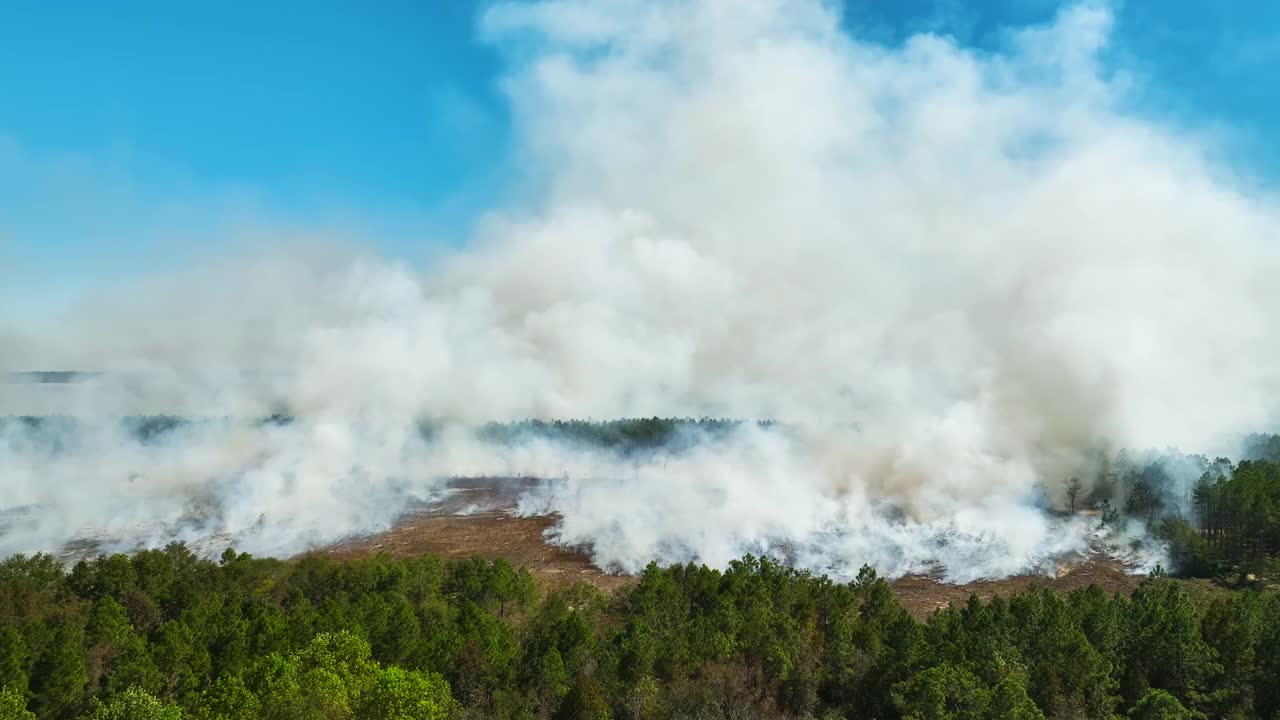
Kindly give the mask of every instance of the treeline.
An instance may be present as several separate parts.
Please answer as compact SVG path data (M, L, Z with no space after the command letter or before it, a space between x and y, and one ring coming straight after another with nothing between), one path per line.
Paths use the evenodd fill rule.
M1246 437L1244 444L1244 459L1253 460L1264 460L1272 462L1280 462L1280 435L1270 434L1254 434Z
M230 422L232 418L195 418L165 414L124 416L115 420L121 432L136 441L144 443L160 440L171 433L187 428L198 427ZM75 416L61 415L18 415L14 416L0 416L0 436L9 431L19 431L29 438L48 441L55 450L63 438L72 437L85 423ZM283 414L274 414L249 421L256 426L286 425L293 422L294 417Z
M1166 517L1159 527L1159 534L1168 541L1175 561L1184 572L1205 576L1219 574L1230 568L1242 568L1245 573L1280 576L1280 463L1262 460L1246 460L1229 469L1218 467L1205 473L1195 484L1192 495L1192 516L1190 520L1177 516Z
M527 420L509 423L488 423L478 432L482 439L495 443L510 444L534 438L576 443L589 447L612 450L624 453L661 448L678 449L684 445L722 438L746 423L742 421L716 418L663 418L653 417L601 421L579 420ZM765 428L774 425L769 421L757 421L754 426Z
M486 441L507 444L536 439L546 439L580 444L587 447L626 452L655 449L662 447L677 448L683 444L724 437L731 431L745 424L767 427L774 425L772 421L747 422L738 420L714 418L666 418L650 417L599 421L587 420L545 420L533 419L503 423L491 422L476 428L477 436ZM125 416L118 421L121 429L127 436L144 443L156 441L177 430L220 422L229 422L229 418L190 418L173 415ZM45 437L56 441L59 437L74 435L80 421L71 416L0 416L0 435L7 429L18 429L37 437ZM287 413L278 413L250 421L260 427L289 425L296 419ZM434 420L422 420L416 424L420 434L430 441L444 425Z
M886 582L867 569L847 585L749 556L721 572L694 565L647 568L634 585L611 596L583 584L539 595L529 574L502 561L372 558L340 562L321 555L285 562L226 552L219 563L198 559L180 544L168 548L82 562L67 571L51 556L12 557L0 567L0 718L273 719L396 718L618 720L910 718L1258 718L1274 720L1280 712L1280 596L1273 592L1226 593L1209 603L1194 603L1177 580L1151 577L1130 597L1109 597L1096 586L1064 595L1043 589L939 611L922 624L903 609Z
M1144 521L1155 535L1169 544L1177 573L1207 577L1227 574L1280 576L1280 454L1280 436L1251 436L1246 444L1246 459L1233 465L1227 458L1208 458L1168 451L1139 458L1123 451L1105 467L1101 477L1095 481L1089 501L1100 510L1103 523L1116 523L1128 518Z

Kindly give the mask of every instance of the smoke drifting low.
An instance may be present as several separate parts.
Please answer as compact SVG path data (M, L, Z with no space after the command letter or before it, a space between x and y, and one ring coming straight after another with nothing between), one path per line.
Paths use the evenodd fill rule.
M1211 160L1211 142L1128 111L1135 81L1110 74L1100 61L1112 22L1105 6L1068 6L1051 25L1012 31L1005 51L979 54L929 34L887 47L848 34L829 5L813 0L557 1L495 5L482 18L484 37L510 52L506 79L520 159L519 202L492 211L470 242L421 271L360 251L235 259L90 300L56 327L5 331L5 369L84 368L105 371L99 379L60 388L0 384L0 408L13 414L63 412L81 420L55 450L10 427L0 444L0 511L12 515L0 552L39 550L100 530L155 544L183 526L193 539L225 538L248 551L283 554L389 525L410 499L430 496L448 475L537 476L561 479L522 498L523 512L559 512L558 541L590 545L599 564L633 571L651 559L724 562L747 551L781 552L803 565L843 575L867 562L892 575L942 563L951 579L1007 575L1087 545L1088 523L1045 515L1068 476L1088 477L1098 451L1127 446L1219 451L1238 433L1267 428L1276 418L1280 367L1268 361L1280 344L1267 313L1280 305L1277 205ZM650 416L776 418L776 431L745 426L728 438L630 458L542 439L496 447L467 429L494 419ZM144 413L253 419L286 409L298 418L292 425L257 427L229 420L188 427L150 445L123 437L115 417ZM446 428L428 440L416 428L424 418Z

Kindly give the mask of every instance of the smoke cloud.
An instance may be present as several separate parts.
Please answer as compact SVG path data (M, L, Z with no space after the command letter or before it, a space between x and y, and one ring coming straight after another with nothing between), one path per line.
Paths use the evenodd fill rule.
M747 551L779 553L802 565L845 576L867 561L890 575L941 566L953 580L1020 573L1089 546L1089 523L1046 515L1070 475L1089 477L1099 450L1175 446L1218 453L1239 433L1266 428L1277 418L1277 338L1268 314L1280 305L1277 203L1213 160L1213 141L1132 111L1135 83L1101 63L1112 21L1105 5L1066 6L1051 25L1016 29L1001 52L977 52L930 34L890 46L861 40L818 0L554 1L493 5L480 20L482 36L508 54L504 86L515 121L518 202L489 212L473 239L420 270L353 248L230 259L88 299L56 326L3 330L2 369L87 368L105 372L93 381L58 387L0 384L0 409L13 414L65 413L80 420L54 447L10 426L0 442L0 552L40 550L91 534L151 545L174 537L280 555L388 526L411 500L431 497L448 475L537 476L558 479L522 497L520 511L559 513L554 540L588 547L601 566L634 571L650 560L722 563ZM728 438L630 458L542 439L495 447L466 429L485 420L651 416L775 418L778 430L745 426ZM296 422L253 428L229 419L200 423L142 444L105 419L154 412L213 418L260 418L287 408ZM446 428L429 439L416 428L426 418Z

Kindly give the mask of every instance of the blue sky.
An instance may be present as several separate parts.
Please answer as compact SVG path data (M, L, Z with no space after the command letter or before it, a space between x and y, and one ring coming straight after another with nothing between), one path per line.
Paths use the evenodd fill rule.
M473 217L501 194L509 147L509 120L495 80L503 68L501 51L476 40L475 26L484 4L467 0L348 2L334 0L196 3L123 0L109 3L6 0L0 11L0 301L68 296L97 281L198 250L238 225L338 224L378 239L382 252L414 261L433 243L461 241ZM1109 60L1143 78L1142 110L1192 126L1227 126L1235 133L1237 158L1249 171L1272 181L1280 172L1280 143L1269 137L1280 124L1280 101L1271 89L1280 70L1280 3L1262 0L1209 3L1191 0L1131 1L1113 4L1118 21ZM1006 26L1050 20L1059 4L1050 0L847 0L846 21L858 35L892 43L921 30L945 33L976 47L998 47Z

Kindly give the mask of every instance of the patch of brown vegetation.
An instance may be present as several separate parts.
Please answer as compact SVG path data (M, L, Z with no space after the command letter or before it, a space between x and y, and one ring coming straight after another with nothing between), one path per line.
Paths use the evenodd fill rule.
M570 549L549 545L544 540L543 533L554 524L555 518L550 516L518 517L499 511L485 511L468 515L428 514L410 516L388 531L374 536L352 540L320 551L337 558L357 557L385 553L397 558L429 554L444 558L463 558L477 556L490 560L505 558L514 565L529 570L543 588L552 589L565 586L579 580L587 581L607 592L635 582L632 576L606 574L593 565L587 555Z
M433 511L409 516L393 528L378 535L357 539L318 551L340 559L385 553L398 558L426 554L447 558L481 557L490 560L502 558L531 572L544 590L563 587L577 581L586 581L608 592L633 584L634 576L607 574L596 567L585 553L547 544L543 533L556 522L553 516L517 517L501 510L487 510L467 515L443 514L438 506ZM1144 576L1131 574L1124 562L1098 553L1078 563L1061 566L1056 576L1023 575L997 580L983 580L960 585L947 583L930 576L905 576L890 583L903 605L915 616L922 619L940 607L966 602L971 593L985 600L997 595L1007 596L1037 584L1064 592L1098 583L1108 594L1133 592ZM457 503L448 508L456 513Z
M981 580L964 584L948 584L929 576L905 576L890 583L904 607L920 620L936 610L954 603L963 605L972 593L985 600L998 596L1008 596L1033 586L1049 587L1060 592L1066 592L1096 584L1109 594L1131 594L1143 580L1145 576L1132 574L1128 566L1116 558L1100 554L1093 554L1084 560L1073 564L1060 566L1056 576L1036 575L1020 575L998 580Z

